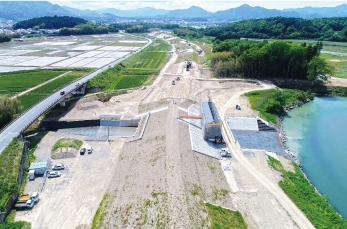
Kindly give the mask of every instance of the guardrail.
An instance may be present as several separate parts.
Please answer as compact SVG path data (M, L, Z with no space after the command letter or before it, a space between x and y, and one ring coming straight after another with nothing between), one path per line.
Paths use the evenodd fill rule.
M0 134L16 121L31 110L33 108L46 99L54 94L58 91L63 89L63 88L67 87L76 82L91 75L108 65L112 65L115 62L119 61L120 60L115 60L114 62L107 64L85 76L71 82L70 83L60 87L53 92L48 95L33 105L31 106L20 114L14 119L12 120L3 127L0 130ZM66 97L62 97L64 98L60 98L57 100L51 105L46 108L45 109L42 113L41 111L40 114L41 115L35 116L35 118L30 121L30 124L26 125L25 128L21 129L20 133L21 132L30 126L32 123L34 121L39 117L45 112L52 107L60 100L61 100ZM144 38L149 41L148 43L139 50L137 51L140 51L149 46L152 42L152 40L147 38ZM122 59L126 59L131 56L136 52L125 55ZM72 90L65 94L70 94L71 92L75 90L75 88ZM99 75L101 73L100 71ZM96 76L95 74L94 78Z

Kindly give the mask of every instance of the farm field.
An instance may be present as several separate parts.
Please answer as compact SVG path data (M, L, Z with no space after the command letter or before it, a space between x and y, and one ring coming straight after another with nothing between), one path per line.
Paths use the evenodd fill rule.
M55 80L36 89L31 92L34 93L48 93L48 94L53 92L57 89L63 86L68 84L73 81L78 79L87 74L87 72L74 72L67 74Z
M148 42L148 41L124 34L106 34L104 35L90 35L72 36L44 37L24 38L22 42L11 42L4 44L0 44L0 72L6 72L12 69L8 67L23 67L38 68L48 66L55 68L76 67L83 67L87 68L92 67L100 67L109 63L110 59L101 59L97 61L95 59L80 61L72 57L85 58L119 58L131 52L135 51ZM89 63L94 62L94 64Z
M156 71L153 71L133 69L127 69L118 65L113 68L107 70L92 79L88 81L87 87L90 88L97 87L101 87L103 91L110 91L122 89L133 88L139 87L144 84L149 77L154 77L160 72Z
M152 44L148 49L147 51L170 51L172 48L172 46L165 41L160 39L155 39L157 40L154 40Z
M67 85L73 81L78 79L82 77L88 73L89 72L78 71L77 72L73 72L63 76L57 79L38 88L30 92L23 95L18 98L21 103L22 107L21 112L25 111L25 110L50 94L63 86Z
M165 46L166 41L161 41L157 39L158 44L153 47L150 46L140 52L125 60L120 64L115 66L115 67L107 70L92 79L88 81L87 88L100 88L104 91L110 92L116 90L126 89L140 87L149 84L159 74L159 70L164 66L167 61L169 57L169 52L157 51L148 51L151 50L160 50L167 49L167 46ZM105 50L112 46L107 46L101 49ZM111 54L104 56L107 57ZM132 46L128 46L129 48Z
M159 70L165 63L169 56L170 55L166 52L142 52L138 54L133 56L122 62L123 65L129 68L151 69Z
M18 93L26 90L40 84L44 82L60 75L66 72L67 71L51 71L36 70L32 71L23 71L16 73L0 73L0 91L14 92Z
M36 86L47 81L65 73L67 70L59 69L61 70L48 71L38 70L24 71L4 73L0 73L0 96L13 96L19 93ZM82 77L94 69L84 69L81 72L79 69L75 69L75 71L68 74L59 78L36 89L26 94L19 97L18 98L21 103L22 107L21 111L24 111L31 106L59 88L73 81Z

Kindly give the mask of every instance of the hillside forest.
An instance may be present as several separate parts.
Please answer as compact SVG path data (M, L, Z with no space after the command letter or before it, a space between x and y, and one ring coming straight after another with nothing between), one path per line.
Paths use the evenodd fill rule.
M46 16L45 17L33 18L19 22L13 25L13 29L21 29L19 28L26 29L30 28L37 29L59 29L65 27L71 28L79 24L84 24L88 21L80 18L65 16L60 17L56 16L52 17Z
M185 37L198 38L204 36L212 36L222 41L227 39L242 38L279 39L312 39L332 41L338 41L342 42L347 41L347 17L325 18L319 18L309 19L295 18L273 17L272 18L262 19L252 19L226 24L225 26L211 27L204 29L198 29L191 27L182 27L174 29L174 33L181 37Z

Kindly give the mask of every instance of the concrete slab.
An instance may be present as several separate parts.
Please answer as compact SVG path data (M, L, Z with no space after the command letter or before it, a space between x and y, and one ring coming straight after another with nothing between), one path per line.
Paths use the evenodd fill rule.
M232 130L251 130L258 131L258 129L257 120L254 118L231 118L230 116L227 120L229 127Z
M280 140L277 132L254 131L250 130L232 130L235 140L239 143L241 148L244 149L253 149L262 150L279 153L280 154L285 154L284 150L279 142Z

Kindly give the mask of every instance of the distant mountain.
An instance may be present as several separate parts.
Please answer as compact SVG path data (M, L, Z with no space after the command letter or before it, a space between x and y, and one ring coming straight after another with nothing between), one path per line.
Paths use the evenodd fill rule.
M85 10L81 10L79 9L66 6L60 6L72 14L76 15L77 16L85 15L91 13L95 11L87 9Z
M119 18L132 18L147 19L149 18L164 19L166 14L166 19L180 19L201 20L203 21L209 19L221 21L237 21L245 19L257 19L281 16L282 17L308 18L337 17L347 17L347 5L343 4L335 7L305 7L303 8L278 10L274 9L267 9L259 6L253 7L246 4L238 7L220 11L213 13L196 6L192 6L186 9L182 9L172 10L172 11L147 7L130 10L123 10L112 8L108 8L93 10L82 10L66 6L62 6L45 1L0 1L0 18L19 21L35 17L50 16L69 16L80 17L89 20L99 20L103 21L112 20Z
M186 9L181 9L173 10L167 13L166 15L167 19L183 19L200 18L206 18L213 14L214 13L205 10L199 7L195 6L191 6L190 8Z
M0 1L0 18L11 20L18 20L16 21L24 20L29 18L45 16L55 16L53 15L62 16L73 16L75 15L60 6L59 5L44 1Z
M222 11L218 11L209 16L208 18L212 19L221 20L236 21L240 20L249 19L266 18L279 16L286 17L300 17L300 14L294 11L288 11L284 12L280 10L268 9L262 7L256 6L257 7L252 7L246 4L245 4L238 7Z
M143 7L145 8L140 8L132 10L121 10L113 8L97 9L96 12L105 13L109 13L115 15L119 17L136 18L153 18L157 15L164 15L169 12L171 12L169 10L157 9L150 7Z
M344 4L334 7L308 7L292 9L286 9L282 10L285 12L290 11L295 11L299 13L300 13L301 17L304 18L311 18L318 17L316 18L328 17L326 18L333 17L347 17L347 5L345 4Z

